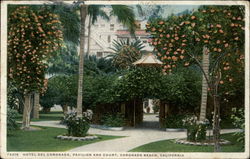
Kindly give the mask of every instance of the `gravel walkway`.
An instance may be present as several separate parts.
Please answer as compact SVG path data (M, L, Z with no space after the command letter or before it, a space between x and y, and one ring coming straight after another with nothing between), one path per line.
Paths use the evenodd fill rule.
M91 134L110 135L117 136L125 136L127 137L98 142L78 147L70 150L69 152L127 152L132 149L145 144L161 140L173 139L178 138L182 138L186 137L186 132L167 132L160 129L154 128L148 128L147 126L154 124L152 122L156 121L157 123L157 120L150 120L154 118L153 117L152 115L146 115L145 117L146 125L145 122L140 126L136 128L126 128L125 130L121 131L117 131L103 130L94 128L90 128L89 131L90 135ZM63 125L59 124L59 121L41 121L37 122L31 122L31 125L43 126L52 127L63 128L67 128ZM220 131L222 132L220 133L226 133L238 131L235 129L224 129ZM152 123L147 123L147 122L151 122Z

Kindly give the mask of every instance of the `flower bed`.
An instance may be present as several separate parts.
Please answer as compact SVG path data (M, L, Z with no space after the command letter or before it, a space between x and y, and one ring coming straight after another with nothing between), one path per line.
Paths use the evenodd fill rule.
M98 139L98 136L93 136L95 135L91 136L79 137L70 136L62 135L58 135L56 138L64 140L80 141L82 141L91 140Z
M174 143L181 144L191 145L204 146L210 146L214 145L214 144L213 140L205 140L201 142L195 142L189 141L186 139L178 139L174 141L176 142ZM231 144L231 142L223 139L221 139L219 143L221 144L219 145L226 145Z

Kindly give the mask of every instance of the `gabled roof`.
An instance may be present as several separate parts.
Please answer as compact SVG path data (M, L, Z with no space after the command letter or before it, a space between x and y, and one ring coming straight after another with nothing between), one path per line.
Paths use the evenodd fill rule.
M156 58L156 56L151 53L148 54L143 56L141 56L143 57L132 64L137 65L162 65L163 63L159 60Z

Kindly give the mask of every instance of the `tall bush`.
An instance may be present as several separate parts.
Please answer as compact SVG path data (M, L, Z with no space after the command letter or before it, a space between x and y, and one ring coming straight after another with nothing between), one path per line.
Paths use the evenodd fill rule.
M18 127L18 123L17 125L16 119L18 115L17 111L8 107L7 110L7 135L11 135L13 131L17 129Z
M241 130L240 132L236 132L235 135L239 137L238 138L237 141L241 143L242 143L243 149L245 145L245 124L244 109L240 108L241 109L232 108L233 115L232 113L231 118L233 120L233 124L236 128L240 128Z

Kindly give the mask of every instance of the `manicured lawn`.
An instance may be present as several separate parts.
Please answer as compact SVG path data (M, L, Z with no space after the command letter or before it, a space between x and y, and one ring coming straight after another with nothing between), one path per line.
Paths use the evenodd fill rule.
M213 152L213 146L198 146L188 145L176 144L175 145L174 140L161 140L163 141L154 142L140 146L134 149L130 150L130 152ZM241 149L242 147L241 143L240 143L235 140L238 138L232 135L234 133L227 133L229 134L225 134L221 135L221 138L231 141L232 143L233 144L229 145L222 146L222 152L245 152Z
M31 119L31 121L44 121L48 120L46 121L53 120L61 120L63 116L63 112L56 112L42 113L40 111L39 118L40 119ZM21 121L22 119L22 114L19 114L17 118L18 121Z
M96 135L100 137L100 139L98 139L90 141L72 141L56 139L55 136L65 134L67 130L62 128L58 128L40 127L43 130L32 131L28 131L18 130L12 133L14 134L10 136L8 136L7 141L7 151L66 151L76 147L96 142L98 142L106 140L114 139L122 137L123 136L112 136Z

